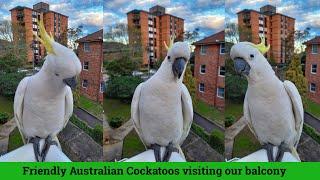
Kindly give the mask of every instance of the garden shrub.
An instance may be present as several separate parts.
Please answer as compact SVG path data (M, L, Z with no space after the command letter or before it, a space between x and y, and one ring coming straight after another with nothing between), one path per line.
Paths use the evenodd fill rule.
M223 154L224 152L224 136L223 132L217 131L218 130L213 130L210 135L209 140L209 142L210 146L217 150L219 153Z
M304 124L303 127L303 131L311 137L316 141L319 143L320 143L320 135L315 129L308 125Z
M121 117L112 117L110 120L109 125L113 128L117 128L121 126L123 122L123 118Z
M230 115L226 117L225 120L225 127L229 127L234 123L235 119L235 117L231 115Z
M9 114L5 112L0 112L0 124L3 124L7 122L9 118Z

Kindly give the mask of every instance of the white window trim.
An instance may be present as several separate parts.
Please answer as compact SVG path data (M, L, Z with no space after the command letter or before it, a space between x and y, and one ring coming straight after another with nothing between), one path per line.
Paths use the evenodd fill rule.
M84 41L83 47L83 51L86 52L90 52L90 48L89 43L85 42ZM88 44L88 49L86 50L85 46L86 48L85 44Z
M84 80L82 80L82 88L83 88L87 89L88 88L83 85L84 84ZM88 80L87 81L88 83Z
M103 93L102 87L102 83L104 82L100 82L100 93Z
M216 94L218 95L215 95L219 98L224 99L224 97L220 96L219 95L218 91L219 93L219 86L217 89L217 93Z
M201 85L201 84L205 84L203 83L199 83L198 87L198 91L202 93L203 93L205 92L200 90L201 88L200 89Z
M315 93L316 91L317 90L313 90L315 91L311 90L311 85L316 83L310 83L309 87L309 91L312 93ZM316 88L316 87L315 86L315 88Z
M88 71L89 69L89 62L88 61L84 61L83 63L83 67L82 69L85 71ZM88 62L88 69L86 69L84 68L85 66L85 62Z
M206 55L207 53L207 48L205 53L203 53L202 48L204 47L208 48L204 45L201 45L200 48L200 55Z
M311 70L311 74L317 74L317 64L311 64ZM313 69L313 65L316 65L316 72L314 72L312 71Z
M200 66L199 73L202 74L206 74L206 64L205 67L205 72L204 73L200 71L202 70L202 65L205 65L203 64L201 65Z
M220 54L226 54L224 53L226 52L222 53L221 51L222 47L221 49L222 45L222 42L220 45ZM224 46L224 51L225 51L225 47Z
M315 44L312 44L311 47L311 54L318 54L318 52L313 52L313 46L317 47L315 49L319 48L317 46L319 45Z
M218 72L218 76L221 77L225 77L225 75L220 75L220 68L223 66L219 66Z

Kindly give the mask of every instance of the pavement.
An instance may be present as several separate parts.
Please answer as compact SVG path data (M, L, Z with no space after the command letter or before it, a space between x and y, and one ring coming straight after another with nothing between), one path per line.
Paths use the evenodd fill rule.
M320 161L320 144L319 144L313 139L305 133L303 132L300 139L297 149L298 154L299 154L301 161Z
M85 161L83 162L94 161L103 161L103 151L102 146L97 143L87 134L82 130L69 121L66 127L58 134L58 138L62 147L63 152L73 161L80 162Z
M194 111L194 115L193 122L198 125L204 128L204 130L208 132L209 133L210 133L214 130L216 130L224 132L224 128L209 120L199 114L195 112Z
M98 125L102 126L103 121L94 116L86 111L80 108L74 108L74 111L73 112L77 117L86 122L87 125L91 128L96 128L94 127Z
M315 117L312 115L306 112L304 114L304 123L305 123L309 125L315 129L316 131L320 133L320 120Z
M16 128L16 124L14 118L13 118L6 123L0 126L0 155L7 153L8 149L9 137L11 132Z

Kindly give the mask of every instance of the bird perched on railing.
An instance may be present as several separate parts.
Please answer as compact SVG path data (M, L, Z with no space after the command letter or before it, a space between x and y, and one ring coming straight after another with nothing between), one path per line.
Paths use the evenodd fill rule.
M76 76L80 74L81 68L81 64L75 53L70 49L54 41L53 35L49 36L44 28L43 21L38 22L41 36L35 35L40 42L44 45L48 55L45 57L45 61L40 71L34 75L29 77L25 77L19 84L16 91L14 101L14 115L17 126L23 138L24 143L33 143L35 157L37 161L44 161L51 144L56 144L60 147L57 135L66 125L73 111L73 98L71 88L76 87ZM40 139L45 139L45 143L41 153L40 150L39 143Z
M193 110L191 97L186 87L182 82L185 70L190 57L190 49L188 44L184 42L177 42L173 44L173 37L168 48L166 44L168 51L167 55L157 72L149 79L145 82L141 83L136 89L132 100L131 109L131 118L133 121L134 126L140 138L146 147L154 150L155 158L156 162L163 161L169 161L172 152L177 152L184 156L180 146L187 136L191 126L193 118ZM161 154L161 147L165 147L163 158Z
M248 86L244 102L244 116L250 128L263 146L264 149L266 149L269 161L281 161L285 152L290 152L299 160L299 156L296 150L302 131L304 115L303 104L299 93L295 85L291 82L287 80L283 82L279 80L266 58L263 55L269 50L270 46L266 47L264 44L265 40L261 37L261 43L257 45L247 42L241 42L235 45L231 48L230 57L233 59L236 72L245 76L248 82ZM273 154L273 146L277 146L279 148L275 158Z

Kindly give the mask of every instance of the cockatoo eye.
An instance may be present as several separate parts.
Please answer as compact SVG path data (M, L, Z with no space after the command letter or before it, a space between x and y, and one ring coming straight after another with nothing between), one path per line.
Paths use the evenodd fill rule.
M57 73L54 74L58 77L60 75Z
M170 56L166 57L170 60Z
M254 58L254 55L252 54L249 55L251 56L249 57Z

